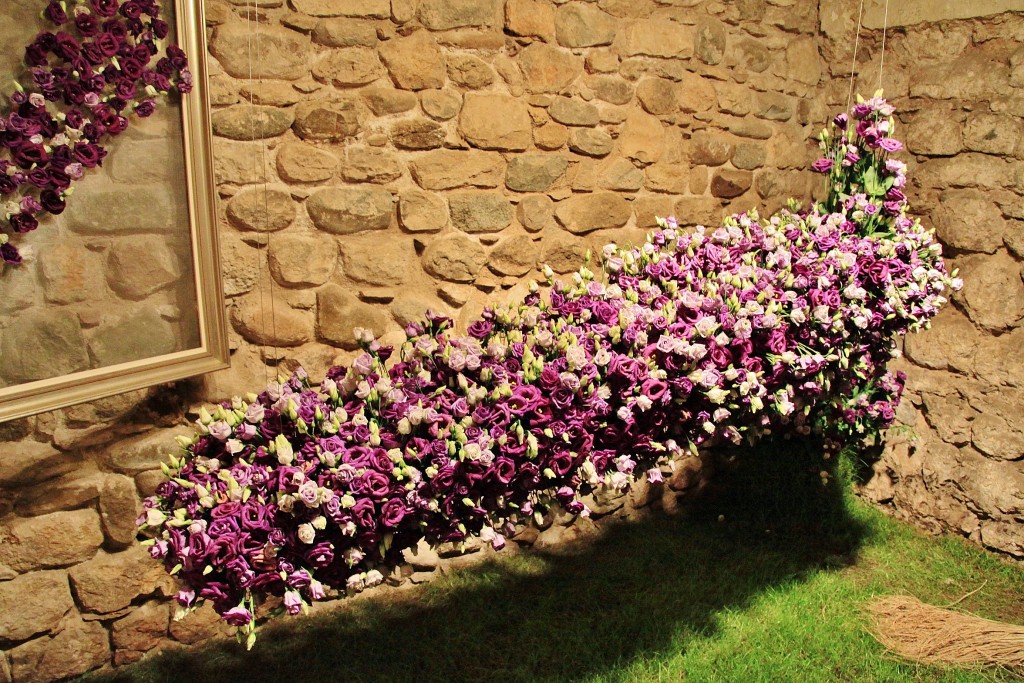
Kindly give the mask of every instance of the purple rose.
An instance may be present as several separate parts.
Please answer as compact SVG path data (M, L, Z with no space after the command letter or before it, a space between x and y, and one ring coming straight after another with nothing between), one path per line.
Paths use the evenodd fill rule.
M31 214L21 212L15 214L9 219L13 230L17 233L26 233L36 229L38 226L38 220Z
M93 37L99 32L99 23L95 15L87 13L83 13L75 15L74 22L76 27L81 34L86 37Z
M245 626L253 621L253 614L243 607L237 606L223 612L220 616L229 624L238 627ZM94 5L98 2L103 2L106 0L93 0Z
M18 265L23 261L20 254L16 247L9 242L2 244L0 244L0 258L5 263L13 265Z
M405 504L399 499L393 498L384 503L381 509L381 522L384 526L391 527L397 527L405 516L407 512Z
M119 4L118 0L90 0L90 4L97 15L104 17L114 17L117 13Z
M812 169L817 172L822 173L826 173L830 171L834 164L833 160L826 158L821 158L812 163Z
M103 56L107 57L111 57L117 54L120 44L118 40L113 34L108 31L97 35L93 43Z
M40 195L40 200L42 208L49 213L55 215L60 215L64 210L66 206L66 201L56 192L47 188Z
M77 162L82 164L85 168L93 168L101 164L102 160L106 156L106 151L94 143L77 143L74 149L74 156Z

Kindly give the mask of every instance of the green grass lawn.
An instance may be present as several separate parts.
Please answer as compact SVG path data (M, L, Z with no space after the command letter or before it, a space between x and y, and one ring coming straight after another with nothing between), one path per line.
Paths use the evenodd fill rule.
M930 538L854 499L837 480L823 488L813 467L802 468L803 481L796 486L785 462L776 468L758 464L737 475L722 477L721 491L684 515L653 514L648 520L614 523L601 537L554 553L499 554L485 564L444 575L430 584L362 600L348 601L329 613L303 618L283 618L263 629L252 653L231 642L202 649L160 654L116 674L117 681L380 681L384 682L531 681L609 683L623 681L1017 681L1009 671L935 668L904 662L887 653L866 631L865 604L877 594L907 593L932 604L945 605L986 584L959 606L980 616L1024 624L1024 571L954 538Z

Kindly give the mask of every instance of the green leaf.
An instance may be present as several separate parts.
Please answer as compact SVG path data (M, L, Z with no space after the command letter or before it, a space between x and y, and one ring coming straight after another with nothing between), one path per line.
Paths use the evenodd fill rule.
M864 174L864 184L865 192L870 196L880 196L885 194L885 190L881 183L875 168L871 166Z

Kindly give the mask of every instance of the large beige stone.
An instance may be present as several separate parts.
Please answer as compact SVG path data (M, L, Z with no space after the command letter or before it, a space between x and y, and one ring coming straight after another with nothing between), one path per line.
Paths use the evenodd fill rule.
M505 5L505 29L513 35L538 37L550 42L555 38L555 26L554 9L551 4L542 0L509 0Z
M0 488L8 489L50 480L75 469L79 462L74 458L55 449L51 444L34 441L18 441L15 448L0 460ZM16 442L9 442L8 447Z
M63 571L40 571L22 575L9 581L0 581L0 639L7 641L21 641L40 633L51 632L57 628L65 614L74 607L69 587L67 574Z
M422 257L425 270L432 275L453 282L473 282L486 260L486 252L478 242L460 234L453 234L433 241L427 246Z
M379 51L380 57L387 69L392 80L397 87L407 90L418 90L440 88L444 85L445 75L445 66L441 52L436 42L429 32L420 30L407 37L392 39L383 44Z
M690 142L690 162L695 165L720 166L730 159L735 149L733 144L727 137L711 132L698 132L693 135Z
M657 161L661 156L664 150L664 126L658 118L637 109L632 109L628 114L619 137L619 151L626 157L645 165Z
M1011 332L998 336L986 335L980 339L974 366L975 371L979 378L996 385L1010 385L1018 387L1024 387L1024 363L1007 363L1006 358L1012 358L1024 345L1024 328L1019 328Z
M628 222L631 216L631 205L623 196L610 192L599 192L591 194L577 194L556 204L555 217L561 226L574 234L581 235L595 230L622 227Z
M169 455L178 453L180 449L176 442L177 436L187 436L191 438L194 434L193 427L182 426L173 428L156 430L136 438L119 441L106 450L101 461L106 468L124 474L133 475L146 471L159 469L161 464L167 461Z
M227 216L233 225L243 230L263 232L274 232L288 227L295 220L296 206L287 188L280 186L270 186L262 185L243 190L230 199L227 204Z
M314 42L329 47L376 47L379 42L374 22L362 19L356 19L343 17L321 19L315 25L311 34Z
M351 98L334 98L307 101L299 104L295 110L295 131L301 138L309 140L337 141L354 136L361 131L363 115L357 102Z
M448 78L456 85L475 90L484 88L495 81L495 74L493 69L480 58L470 54L452 54L447 57L447 68Z
M591 47L611 44L616 34L617 20L591 4L580 2L571 2L558 8L555 13L555 25L557 41L560 45L571 48Z
M246 340L256 345L279 347L295 347L310 341L314 338L313 321L312 315L308 311L296 309L289 305L281 293L275 293L267 297L255 292L235 299L230 309L230 319L235 330Z
M112 623L111 631L111 641L115 651L116 664L123 664L138 659L141 654L154 648L167 636L171 615L171 605L151 600L124 617Z
M561 156L552 154L521 154L512 158L508 166L506 181L506 186L511 190L519 192L543 192L548 190L557 180L563 176L568 166L568 160Z
M1008 156L1013 154L1021 138L1021 123L1018 117L999 114L980 114L969 116L964 127L964 137L965 147L970 150L992 154Z
M314 66L312 72L313 76L319 80L341 88L365 85L373 82L384 75L384 70L377 56L377 52L369 48L357 47L333 49Z
M1019 460L1024 457L1024 431L1015 419L1002 416L987 411L982 413L974 420L972 432L972 442L977 449L989 456L998 460ZM1018 419L1019 413L1013 416Z
M137 545L118 553L100 552L95 558L74 567L69 571L73 592L83 611L101 614L108 614L122 609L141 596L153 594L169 580L162 565L151 558L146 547Z
M447 121L457 116L461 108L462 100L460 93L453 89L447 88L436 90L428 90L421 92L420 101L424 112L432 118L443 121Z
M229 184L240 185L260 183L271 176L272 168L270 161L263 153L261 141L234 141L219 137L213 137L213 158L215 179L218 184Z
M996 204L983 192L973 189L956 190L950 189L941 193L939 205L932 214L937 235L946 244L959 250L977 252L994 253L1003 243L1003 235L1006 229L1006 222Z
M0 529L0 536L4 540L0 545L0 563L20 572L69 566L91 558L103 541L98 514L92 508L67 512L60 512L29 518L14 518Z
M633 84L617 76L599 75L589 75L584 80L584 85L592 91L597 99L616 105L628 104L632 99L634 92Z
M472 145L481 149L511 151L522 151L528 148L532 140L531 129L531 120L525 103L519 99L507 95L493 94L466 93L459 119L459 129L465 139Z
M341 244L342 271L345 276L359 282L380 286L400 285L409 279L416 269L416 256L411 239L392 237L385 241L374 235L348 237Z
M594 126L598 124L600 119L599 110L595 105L578 98L556 97L548 109L548 114L557 122L571 126Z
M419 190L407 190L400 194L398 213L401 226L409 232L438 232L448 224L448 210L447 203L443 196Z
M180 642L187 644L194 644L208 642L219 636L224 636L233 632L234 628L226 624L215 611L210 603L204 603L203 605L180 620L171 620L169 630L171 637Z
M641 56L685 59L694 55L695 29L691 26L686 26L670 20L656 19L642 19L630 23L620 33L615 45L621 55L626 57Z
M237 104L213 112L211 116L212 129L215 135L238 141L269 138L279 136L291 127L294 117L291 110L259 105Z
M173 233L188 220L183 206L176 199L176 195L165 186L157 185L132 186L130 201L125 201L124 189L116 185L92 186L88 191L74 197L73 209L64 214L67 226L77 233L89 235L119 235L127 233L158 232L166 234Z
M341 177L351 182L366 182L382 184L398 179L402 175L403 167L396 156L392 153L378 148L354 145L346 147L341 167Z
M464 187L495 188L501 183L505 173L505 162L501 155L496 152L488 152L473 150L458 150L443 149L416 155L410 163L411 175L420 187L426 190L447 190Z
M387 314L381 307L363 303L354 294L333 283L325 286L317 292L317 323L318 337L327 343L348 349L356 349L358 345L353 332L355 328L370 329L375 335L380 336L388 329L389 323Z
M535 145L540 149L548 151L552 151L564 148L569 138L569 127L550 121L535 128L533 133Z
M821 69L822 61L817 41L810 37L800 37L789 42L786 48L786 73L789 78L808 86L816 86L821 78Z
M677 218L680 225L685 226L694 226L698 225L713 226L718 224L725 213L720 200L709 196L694 196L690 197L681 197L676 201L674 214Z
M328 281L334 273L338 256L337 245L333 239L320 235L298 234L292 235L286 234L273 239L269 246L268 254L270 271L276 282L287 287L301 287L318 286Z
M277 153L276 162L278 173L282 179L288 182L303 183L310 183L321 182L332 178L338 166L338 159L330 153L305 142L289 142L281 146Z
M397 121L390 127L390 136L393 143L398 149L417 150L423 150L436 149L442 147L445 141L446 131L439 123L427 118L417 117Z
M311 46L308 37L273 24L267 24L232 21L218 27L210 44L210 51L229 75L242 79L270 79L297 80L308 74L308 64L311 54Z
M739 197L751 188L753 180L752 172L748 171L725 169L717 170L711 180L711 192L713 196L728 199Z
M969 372L973 365L980 334L971 322L953 306L947 305L935 317L929 330L907 335L904 342L904 350L908 359L918 365L935 370L957 369L963 372Z
M536 42L528 46L520 53L518 61L525 80L525 87L529 92L540 93L558 93L568 88L582 73L582 60L566 50L542 43Z
M906 130L906 142L908 150L916 154L935 156L946 156L958 154L963 148L963 140L962 127L959 121L948 112L920 114L912 119Z
M121 475L111 474L104 477L99 499L99 509L102 528L108 549L123 549L131 545L135 539L138 531L135 522L140 509L140 505L134 480Z
M114 243L108 254L106 273L108 286L121 297L132 300L141 300L153 293L180 281L182 274L180 257L169 246L165 241L142 237L126 237Z
M352 17L389 18L391 10L389 0L290 0L290 4L298 12L317 17L335 17L339 16Z
M540 251L539 245L527 236L523 235L515 235L500 240L491 253L488 260L489 267L497 274L511 276L523 276L536 266Z
M71 311L61 308L40 308L18 316L18 324L6 329L0 339L3 362L0 366L0 376L12 384L61 376L86 369L91 365L78 317Z
M910 77L910 96L917 97L958 100L985 99L995 92L999 92L1008 87L1009 69L1005 63L993 60L989 55L979 53L968 53L956 60L944 61L932 66L924 66L917 69Z
M432 30L445 30L464 27L483 26L493 27L501 24L501 16L502 4L499 0L420 0L417 15L422 24Z
M525 196L520 201L516 210L517 218L524 228L532 232L538 232L554 225L553 215L554 209L554 203L551 198L541 194Z
M569 149L578 154L593 157L602 157L608 155L614 147L614 141L608 132L602 129L579 128L573 130L569 139Z
M350 189L339 187L331 187L320 190L309 198L306 203L307 210L313 222L318 228L334 234L351 234L368 230L378 230L385 229L391 224L393 212L393 198L390 192L382 189Z
M727 29L721 21L710 18L704 18L697 23L694 49L696 57L706 64L715 65L721 63L725 55L727 42ZM817 65L817 58L814 64Z
M793 99L778 93L757 93L754 98L753 114L763 119L782 122L789 121L795 113L795 104Z
M624 192L634 192L640 189L644 184L644 172L628 159L622 158L611 158L602 163L600 171L599 184L602 189L606 189Z
M414 109L417 103L416 94L384 85L379 85L361 89L360 94L363 100L374 114L378 116L400 113Z
M682 94L680 85L668 79L660 78L645 78L638 83L636 93L643 109L651 114L660 115L672 114L679 111Z
M1018 326L1024 317L1024 287L1021 264L1004 252L1000 251L993 255L970 255L958 261L965 288L956 296L962 303L969 318L977 324L993 331Z
M31 683L43 683L80 675L109 662L110 652L107 632L103 625L94 621L84 621L76 616L67 618L61 631L53 638L39 638L15 647L9 652L13 681Z
M457 228L468 233L500 232L511 224L513 216L513 207L501 192L483 190L466 190L448 194L449 210L452 224Z
M112 319L107 320L89 334L89 348L100 367L105 367L163 355L179 350L185 345L193 346L198 343L180 336L183 331L162 316L156 308L151 305L144 305L136 309L125 310Z
M49 246L39 254L40 274L45 298L48 302L58 304L74 303L86 300L95 293L102 284L101 275L103 269L99 257L89 252L80 241L67 237L60 242Z

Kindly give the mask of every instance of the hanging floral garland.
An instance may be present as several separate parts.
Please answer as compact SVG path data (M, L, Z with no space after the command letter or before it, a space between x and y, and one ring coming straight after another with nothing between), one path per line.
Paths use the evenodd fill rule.
M205 599L253 645L255 604L266 595L279 595L290 614L334 591L358 591L382 581L384 570L420 540L458 543L474 535L500 549L510 533L557 503L573 514L589 514L583 497L600 488L623 490L638 475L656 483L665 459L720 442L751 443L770 435L820 434L830 450L861 443L893 422L905 377L887 370L901 336L925 327L960 281L946 270L934 235L906 215L906 166L888 155L898 149L891 106L877 96L836 118L821 140L826 155L813 166L828 175L828 197L809 211L785 210L767 218L752 212L732 215L718 227L684 231L670 218L639 247L606 246L600 273L582 267L568 283L554 283L545 296L537 288L518 304L485 312L463 336L453 335L448 318L433 316L406 329L407 338L397 355L360 331L364 352L348 367L332 367L320 384L311 384L305 373L201 413L195 438L181 437L182 453L164 467L168 478L146 502L139 524L152 536L150 553L186 583L177 600L188 610Z
M105 142L127 130L131 114L146 118L155 112L156 97L175 91L184 94L192 90L192 78L185 53L176 44L165 44L171 27L161 17L157 0L78 0L71 2L51 0L42 14L55 30L41 32L24 52L28 71L24 82L16 82L9 114L0 117L0 200L6 224L0 234L0 260L16 266L23 258L7 233L22 234L37 229L40 214L62 214L75 183L89 169L100 166L107 153Z

